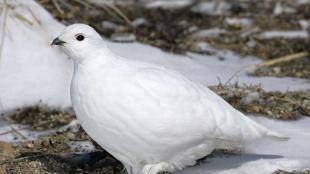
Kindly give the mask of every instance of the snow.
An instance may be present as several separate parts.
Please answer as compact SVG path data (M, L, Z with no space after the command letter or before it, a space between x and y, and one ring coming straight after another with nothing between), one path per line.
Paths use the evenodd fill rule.
M197 32L193 33L193 37L196 38L214 37L217 37L219 34L227 32L223 29L217 28L210 28L208 29L198 30Z
M279 38L281 37L286 38L308 38L309 36L308 32L304 30L297 30L295 31L266 31L262 33L261 33L259 37L264 39Z
M134 34L130 33L115 33L113 34L112 34L110 39L115 42L132 42L136 40L136 36Z
M0 136L0 141L13 142L25 140L25 139L30 140L34 140L41 136L50 134L54 131L42 131L40 132L28 130L25 126L16 124L9 124L6 122L2 120L1 119L0 128L0 134L4 134ZM11 131L15 129L16 131L17 129L19 134L13 133ZM7 133L10 132L12 133Z
M310 25L310 21L308 20L299 20L299 23L302 28L302 29L307 30L308 29Z
M155 1L150 1L145 4L145 7L150 8L160 8L158 7L165 8L180 8L188 5L193 1L191 0L153 0Z
M274 13L275 15L279 15L285 13L293 13L297 11L293 8L284 6L283 5L281 2L277 2L275 7L274 9Z
M71 62L64 55L64 54L50 46L50 42L54 36L62 30L63 26L60 24L55 22L51 17L46 18L43 16L50 16L47 12L34 2L29 0L23 1L11 1L9 2L18 4L14 10L10 10L7 20L6 30L7 32L0 64L0 98L2 110L6 110L27 105L33 105L41 101L52 106L61 106L63 107L70 106L69 90L70 76L71 66ZM30 21L32 22L32 25L25 22L15 17L16 14L21 14ZM2 38L3 31L0 32Z
M206 160L203 164L186 169L178 174L219 174L234 174L243 173L262 174L271 173L279 169L291 171L294 170L303 170L310 169L310 127L308 126L310 123L310 118L305 118L301 120L288 122L288 121L271 120L263 117L251 117L256 121L268 127L283 133L291 138L286 142L280 142L269 140L261 140L246 147L242 155L220 156L212 157Z
M0 104L2 112L18 107L33 105L39 103L46 104L55 107L70 107L69 87L72 71L72 62L59 50L50 46L51 40L61 32L64 26L55 20L41 7L32 0L13 0L9 2L17 4L15 10L10 10L6 28L6 39L0 65ZM124 44L108 42L108 46L120 55L133 59L154 63L179 71L194 81L207 85L216 85L221 81L222 83L261 84L267 91L280 90L280 91L310 89L309 81L304 79L292 78L262 77L249 77L244 69L249 66L260 62L260 60L254 57L243 58L231 51L219 50L214 49L205 44L203 49L211 49L213 54L205 55L190 53L186 55L178 55L164 52L157 48L136 42ZM235 173L270 173L279 168L289 170L310 168L310 118L305 118L297 121L287 122L257 117L252 118L266 126L292 137L288 142L279 142L264 140L246 146L243 154L231 156L216 156L208 159L201 165L186 169L178 174ZM305 32L290 33L285 31L285 35L306 37ZM15 17L16 13L21 14L29 20L32 24L26 22ZM0 136L1 140L12 141L12 136ZM1 125L0 133L10 129L6 125ZM1 37L4 31L0 31Z
M227 11L231 8L231 4L225 1L208 1L206 2L201 2L197 5L192 8L193 11L205 14L214 15L218 15L227 13Z
M68 143L68 144L71 148L72 150L80 152L91 152L95 150L96 150L96 148L93 144L92 142L88 141L71 141L69 142Z
M225 19L225 23L231 26L242 27L248 27L252 25L253 24L253 20L249 18L239 18L233 17L235 18L227 18Z
M300 5L307 4L309 4L310 2L309 0L297 0L296 3Z
M186 56L178 55L164 52L157 48L139 43L123 44L119 44L110 42L109 47L120 55L133 59L157 64L174 69L182 73L193 81L199 82L208 86L211 85L217 85L219 82L219 78L222 83L226 83L231 77L230 83L249 84L257 85L261 84L265 90L269 91L280 90L280 91L295 90L309 89L310 85L307 80L287 77L283 78L271 77L249 77L244 69L249 66L260 62L259 59L252 57L246 58L242 58L230 51L219 51L214 55L202 55L190 53Z
M89 2L99 5L112 5L116 4L127 5L131 4L135 2L135 0L89 0Z
M101 24L104 29L115 29L117 26L115 23L108 21L103 21Z
M254 101L259 101L260 99L259 94L256 90L255 92L252 92L248 94L243 98L241 99L240 103L244 105L247 105Z
M138 27L147 23L147 20L145 18L141 17L140 18L136 18L136 19L132 21L132 25L136 27Z

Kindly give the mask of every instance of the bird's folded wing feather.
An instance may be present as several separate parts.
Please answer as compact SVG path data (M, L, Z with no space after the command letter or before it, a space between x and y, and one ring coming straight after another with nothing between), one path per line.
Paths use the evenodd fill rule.
M141 119L141 123L145 124L146 129L150 129L160 135L161 133L170 134L173 136L183 136L202 138L229 140L235 139L239 136L240 131L238 123L242 117L235 117L234 114L241 114L235 110L217 95L206 87L200 84L195 83L178 73L162 68L142 68L137 71L131 78L128 83L124 85L126 92L125 97L132 99L132 105L140 105L139 111L133 111L138 123ZM129 107L133 109L138 107ZM168 131L172 129L174 131ZM140 115L136 113L141 113Z

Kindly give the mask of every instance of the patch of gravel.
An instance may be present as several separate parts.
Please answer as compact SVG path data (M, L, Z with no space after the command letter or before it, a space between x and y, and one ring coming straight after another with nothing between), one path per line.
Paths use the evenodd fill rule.
M61 111L56 109L52 109L45 106L36 106L34 107L28 107L15 110L9 117L12 121L14 123L22 124L28 126L30 130L34 130L39 131L52 129L57 128L59 128L71 122L75 117L75 116L72 110L67 110Z
M297 61L293 61L285 63L280 63L267 68L266 67L258 68L253 72L249 73L252 75L253 75L261 77L266 76L273 76L284 77L291 76L301 78L309 79L310 75L310 70L309 72L310 66L310 58L306 58Z
M274 174L310 174L310 170L300 171L290 171L292 172L281 170L276 170L278 171L274 172Z
M291 120L295 120L300 118L303 116L310 116L310 91L297 91L291 92L289 91L285 93L277 92L267 92L258 86L248 86L240 87L238 84L230 86L224 86L220 85L211 87L210 88L219 95L223 97L226 101L236 108L244 113L249 114L257 114L267 116L276 119Z

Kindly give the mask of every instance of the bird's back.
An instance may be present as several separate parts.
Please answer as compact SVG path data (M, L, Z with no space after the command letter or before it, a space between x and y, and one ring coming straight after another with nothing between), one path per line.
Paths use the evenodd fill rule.
M83 126L83 119L87 125L82 127L90 131L95 130L91 134L95 140L102 140L106 138L113 138L112 141L103 141L97 142L103 147L111 150L111 153L118 153L134 157L135 161L144 160L144 161L156 159L178 161L184 160L181 162L174 162L182 167L192 164L195 158L200 158L206 155L216 148L230 147L229 145L239 145L246 141L249 141L267 135L270 131L254 122L235 109L220 97L203 85L192 82L182 75L174 71L153 65L142 63L120 58L110 65L103 68L98 63L94 66L88 67L87 73L83 73L75 72L75 79L81 79L77 83L73 81L73 86L75 93L79 93L80 99L73 99L74 104L78 109L77 116L81 118ZM122 143L126 142L126 146L115 146L115 144ZM87 85L92 81L96 81L95 85ZM186 160L186 156L191 156L190 160ZM95 123L90 123L91 119Z

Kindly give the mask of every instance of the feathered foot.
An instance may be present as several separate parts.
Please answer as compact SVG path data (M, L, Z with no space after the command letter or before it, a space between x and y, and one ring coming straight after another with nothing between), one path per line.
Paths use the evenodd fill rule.
M175 171L175 167L170 164L169 164L165 162L159 162L161 163L153 164L148 164L143 167L142 174L157 174L169 172L173 172Z

